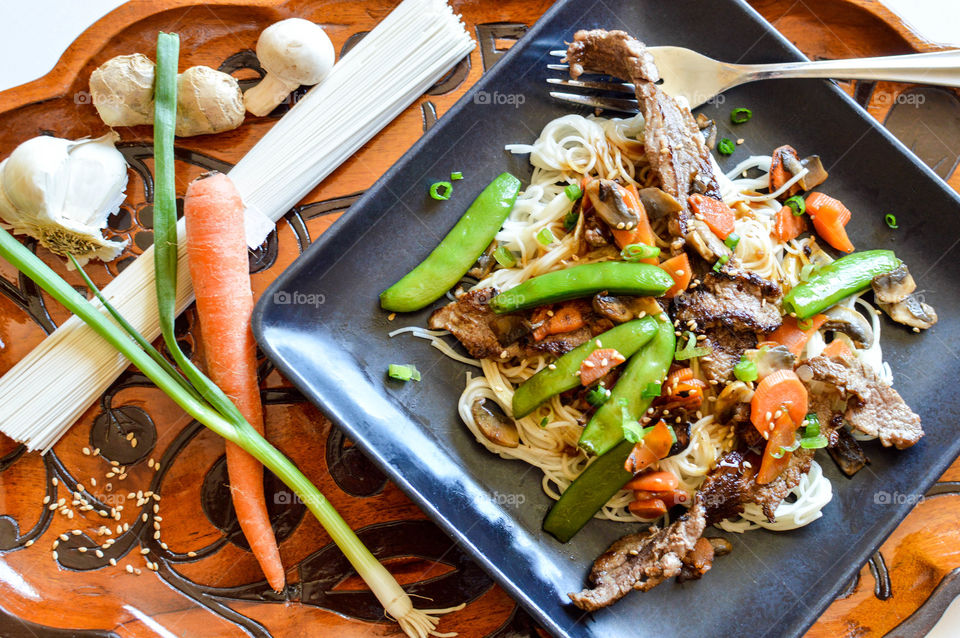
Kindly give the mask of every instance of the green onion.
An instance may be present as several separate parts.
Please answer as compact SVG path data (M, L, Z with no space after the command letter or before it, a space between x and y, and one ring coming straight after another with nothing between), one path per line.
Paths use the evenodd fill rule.
M784 201L784 205L792 209L794 216L800 216L804 214L806 210L805 200L800 195L795 195Z
M540 420L539 425L542 428L546 427L549 423L549 418L545 416Z
M579 218L579 214L576 210L572 210L566 214L563 221L564 229L568 232L572 231L576 226Z
M813 321L812 317L807 319L797 321L798 328L804 332L810 330L813 326Z
M622 259L629 262L635 262L656 257L661 253L660 248L641 243L636 243L625 246L621 252Z
M752 111L747 108L735 108L731 113L730 118L732 123L737 124L741 124L750 120L752 116Z
M725 245L732 250L735 250L741 239L739 235L735 233L731 233L724 241Z
M579 199L582 195L582 191L578 184L570 184L565 187L564 191L566 195L570 201L575 201Z
M463 180L463 176L462 172L456 171L458 172L451 172L450 177L451 181Z
M539 243L545 246L548 246L555 241L555 237L549 227L545 227L536 234L536 238Z
M410 365L390 364L388 367L388 377L401 381L421 381L421 375L414 365Z
M502 266L506 268L510 268L517 264L516 255L504 245L499 245L493 254L496 261Z
M806 437L800 440L800 446L805 449L818 449L828 447L829 441L827 437L823 435L819 435L815 437Z
M708 347L696 347L697 338L692 332L688 331L683 334L688 338L686 345L682 348L678 347L675 353L675 360L686 360L692 358L708 355L712 352L712 348Z
M436 200L448 200L452 193L452 186L451 182L442 181L431 184L429 191L429 196Z
M611 391L605 387L602 381L594 388L589 391L586 396L586 400L591 406L598 407L606 402L611 397Z
M885 217L885 224L892 229L898 229L897 219L895 215L891 214L887 214Z
M808 263L803 266L799 274L799 279L802 281L806 281L814 274L817 267L812 263Z
M719 140L716 148L721 155L732 155L735 151L735 145L733 141L728 138L723 138Z
M758 377L758 369L756 363L748 359L744 356L741 356L741 360L734 366L734 373L737 379L744 382L750 382L755 381Z
M720 272L725 264L729 261L730 255L721 255L717 262L716 262L712 268L713 272Z
M645 399L650 398L655 398L660 396L662 392L662 384L655 382L651 382L641 391L641 398Z
M805 428L804 437L815 437L820 435L821 431L821 424L818 415L814 412L812 412L807 414L804 420Z
M788 452L792 452L802 445L802 441L796 439L793 444L789 446L784 447L780 447L777 451L771 453L772 457L777 459L781 458Z

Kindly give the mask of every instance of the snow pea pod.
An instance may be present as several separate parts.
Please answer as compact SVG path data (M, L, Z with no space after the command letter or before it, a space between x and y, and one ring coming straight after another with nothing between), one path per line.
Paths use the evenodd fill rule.
M576 266L539 275L495 296L489 304L496 313L504 313L586 296L605 291L614 294L625 294L639 296L661 296L675 284L673 278L661 268L649 264L609 261Z
M625 462L633 448L634 444L624 440L608 452L591 463L563 493L560 499L552 506L543 523L543 529L564 543L570 540L594 515L607 502L634 476L624 469Z
M593 454L603 455L616 446L623 438L623 422L625 417L634 420L639 419L649 407L653 399L643 397L643 391L650 383L661 383L665 378L674 357L676 342L674 326L668 321L657 321L657 331L652 340L629 359L623 372L612 390L610 398L595 412L582 433L579 442L581 448Z
M901 262L891 250L870 250L850 254L822 267L813 277L790 290L784 297L782 304L786 312L795 314L798 319L807 319L845 298L868 288L875 276L889 272L900 266Z
M512 210L521 185L520 181L509 173L502 173L491 182L472 203L457 223L423 262L380 295L381 307L386 310L398 312L416 311L437 300L460 280L488 247Z
M514 418L521 418L531 413L540 405L555 395L579 386L581 382L578 374L582 362L597 348L611 348L616 350L626 358L630 357L652 339L657 330L657 322L652 316L624 323L605 332L572 350L555 361L552 368L545 367L518 387L513 396L512 409Z

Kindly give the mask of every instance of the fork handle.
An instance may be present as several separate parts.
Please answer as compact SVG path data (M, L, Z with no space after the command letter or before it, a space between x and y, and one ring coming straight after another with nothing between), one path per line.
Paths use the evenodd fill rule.
M817 78L881 80L960 87L960 49L943 51L895 56L788 63L748 65L731 65L740 76L734 85L756 80L780 78Z

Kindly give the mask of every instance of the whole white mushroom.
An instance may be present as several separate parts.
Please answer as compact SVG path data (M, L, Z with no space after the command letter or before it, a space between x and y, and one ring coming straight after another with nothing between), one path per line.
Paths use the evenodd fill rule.
M263 116L269 113L300 85L316 85L328 75L335 62L335 51L332 43L322 27L302 18L290 18L271 25L260 34L256 49L257 57L266 74L262 81L244 93L244 103L247 111L257 116Z

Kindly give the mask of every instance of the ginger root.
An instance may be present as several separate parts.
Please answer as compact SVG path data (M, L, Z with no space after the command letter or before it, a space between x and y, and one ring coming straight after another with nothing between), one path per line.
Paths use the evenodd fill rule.
M242 93L236 78L206 66L194 66L178 75L178 87L176 135L183 137L217 133L239 127L243 122L245 112ZM154 99L153 95L154 63L141 53L112 58L96 69L91 75L89 84L92 101L104 123L111 127L153 124Z

